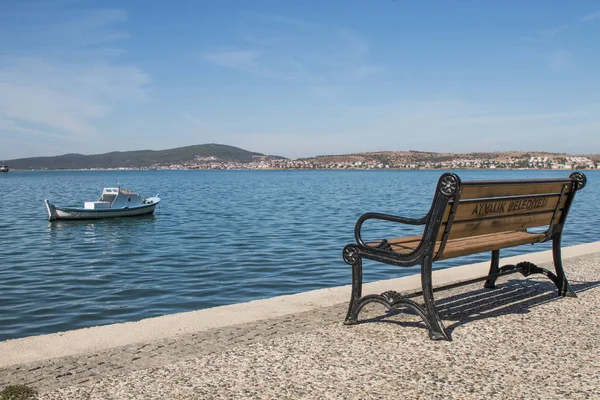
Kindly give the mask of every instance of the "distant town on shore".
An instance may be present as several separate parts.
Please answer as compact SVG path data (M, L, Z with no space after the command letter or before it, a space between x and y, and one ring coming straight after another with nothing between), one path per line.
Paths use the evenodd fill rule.
M99 169L142 169L165 170L267 170L290 169L325 169L348 170L389 169L406 169L411 170L426 169L548 169L561 170L584 169L598 169L600 165L600 154L579 155L575 154L538 152L518 152L439 153L416 151L390 151L370 152L339 155L324 155L307 158L289 158L252 152L228 145L212 144L205 144L165 150L149 150L107 153L94 155L68 154L51 157L40 157L9 160L5 163L13 170Z
M596 169L600 168L600 162L585 156L571 156L567 155L555 156L536 156L526 153L522 155L507 155L503 153L497 153L495 158L477 157L468 154L458 155L454 158L446 160L436 160L437 157L420 157L415 154L408 156L391 152L389 153L367 153L350 155L326 156L304 159L269 159L245 163L222 161L215 157L199 157L190 162L167 165L154 165L153 169L297 169L438 169L563 169L567 170L576 169Z

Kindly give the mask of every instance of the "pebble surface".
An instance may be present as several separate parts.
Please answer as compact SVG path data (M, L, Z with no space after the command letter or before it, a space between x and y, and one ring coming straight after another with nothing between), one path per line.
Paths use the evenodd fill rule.
M342 325L347 305L343 304L275 319L217 329L167 340L124 347L85 356L60 358L32 364L14 366L0 370L0 387L10 384L28 384L40 390L40 399L381 399L393 398L414 399L600 399L600 253L565 260L565 269L578 298L557 298L555 285L541 275L525 278L515 274L499 280L497 290L485 290L478 284L436 293L436 302L445 325L451 333L453 341L431 341L420 319L403 311L382 317L386 311L377 304L367 306L360 319L371 318L368 322L354 326Z

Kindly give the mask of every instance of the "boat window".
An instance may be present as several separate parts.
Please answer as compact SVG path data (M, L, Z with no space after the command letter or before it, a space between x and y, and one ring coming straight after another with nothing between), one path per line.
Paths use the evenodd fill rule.
M108 194L106 193L102 195L100 201L111 202L116 198L116 195L114 194Z

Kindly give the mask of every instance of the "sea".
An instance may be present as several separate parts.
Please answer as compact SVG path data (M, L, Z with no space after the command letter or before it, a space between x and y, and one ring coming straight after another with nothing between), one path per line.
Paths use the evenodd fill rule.
M11 171L0 178L0 341L10 339L146 318L349 284L351 280L351 267L342 261L342 247L354 241L353 231L356 220L363 212L379 212L418 218L427 213L440 175L445 171L364 170L192 171ZM98 200L103 188L118 186L148 197L158 194L162 200L153 216L90 221L48 222L44 198L59 206L83 206L83 202ZM587 171L588 184L576 197L565 228L563 246L600 241L600 171ZM569 176L569 171L533 170L460 170L455 172L463 179L514 179ZM363 279L368 282L416 273L418 267L405 268L365 262ZM398 236L419 233L417 228L388 223L364 225L367 238ZM487 260L490 254L480 254L436 263L436 269ZM550 249L550 243L529 245L503 251L506 256Z

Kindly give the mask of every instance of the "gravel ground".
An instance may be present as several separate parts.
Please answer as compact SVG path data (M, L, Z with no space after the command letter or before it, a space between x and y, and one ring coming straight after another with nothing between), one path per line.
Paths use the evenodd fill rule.
M173 341L133 346L86 357L59 359L37 365L20 366L0 371L0 384L28 382L42 391L40 399L258 399L380 399L385 398L426 399L600 399L600 318L597 311L600 305L600 254L565 260L565 268L578 298L558 298L554 285L542 277L524 279L516 274L500 280L497 291L482 290L480 284L438 293L437 303L446 327L451 331L453 342L431 341L422 323L413 315L396 313L380 319L384 309L378 305L370 305L360 317L373 317L369 322L350 327L342 325L346 304L319 309L312 312L183 337ZM74 371L66 381L60 377L66 371Z

